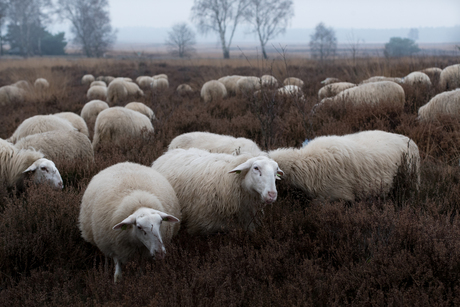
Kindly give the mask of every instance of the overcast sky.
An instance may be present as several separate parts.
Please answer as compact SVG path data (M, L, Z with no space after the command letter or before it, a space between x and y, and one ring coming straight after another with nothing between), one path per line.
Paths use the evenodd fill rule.
M338 0L293 0L295 15L291 22L290 28L314 28L319 22L323 22L328 26L336 28L375 28L380 29L401 28L436 27L451 27L460 24L460 0L354 0L350 1ZM132 27L157 27L168 28L175 23L185 21L190 23L190 13L194 0L109 0L113 28Z

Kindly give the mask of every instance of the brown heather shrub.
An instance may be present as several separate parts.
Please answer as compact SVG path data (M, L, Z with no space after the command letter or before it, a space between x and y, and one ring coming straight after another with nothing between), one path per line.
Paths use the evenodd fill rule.
M127 138L118 144L104 143L95 151L95 164L88 168L77 161L58 161L65 188L61 191L28 182L24 191L10 190L0 183L0 306L343 306L456 306L460 304L460 211L459 120L447 117L432 123L420 123L416 120L418 108L439 92L437 88L410 88L404 85L406 104L403 109L387 106L357 108L349 105L326 106L311 114L322 80L329 76L356 83L373 75L404 76L413 71L435 66L442 68L457 62L455 58L421 57L389 60L374 58L339 60L323 65L308 60L282 57L269 61L257 59L157 61L153 60L69 59L9 61L0 62L0 85L44 75L53 85L47 94L29 96L25 102L4 107L0 115L0 138L8 138L23 120L33 115L70 111L79 114L86 101L86 87L79 83L84 74L135 77L165 73L169 76L170 88L163 92L146 91L140 100L155 111L154 133L137 138ZM119 162L130 161L148 166L165 151L170 141L179 134L197 130L251 138L265 149L302 145L303 140L330 134L341 135L369 129L378 129L407 135L418 144L421 155L421 183L418 193L412 189L414 178L402 176L404 169L395 177L396 187L388 196L345 203L309 199L302 191L289 187L281 180L278 184L278 201L264 208L261 226L251 235L240 229L232 229L228 233L197 237L182 232L166 246L167 256L158 261L134 259L124 266L122 282L113 284L114 266L110 258L105 270L105 258L98 248L82 240L77 224L81 199L90 179L103 169ZM270 73L281 82L289 75L303 79L305 101L293 98L275 100L268 90L259 97L232 97L206 105L199 99L199 88L205 82L228 74L259 75ZM173 92L180 83L190 83L196 90L193 95L181 97Z

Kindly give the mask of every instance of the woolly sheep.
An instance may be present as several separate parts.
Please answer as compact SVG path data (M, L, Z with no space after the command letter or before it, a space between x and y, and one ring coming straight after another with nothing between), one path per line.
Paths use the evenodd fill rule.
M108 88L105 86L91 86L87 91L87 95L86 95L88 100L103 100L107 99L108 92Z
M303 101L305 100L304 94L303 93L300 87L295 85L285 85L284 87L280 88L277 90L277 94L286 97L296 97Z
M402 83L402 78L394 77L376 76L374 76L362 81L359 85L376 82L387 81L395 82L398 83Z
M301 79L294 77L288 77L283 81L283 85L295 85L300 87L301 89L304 85L304 83Z
M432 86L431 81L428 75L422 72L417 71L409 74L402 79L402 83L407 84L413 86L417 86L421 85L428 86Z
M255 93L253 92L261 89L261 79L258 77L249 76L251 77L243 77L239 78L236 84L236 93L238 94L242 94Z
M62 179L58 170L53 162L47 159L45 159L43 153L34 150L18 149L12 144L0 138L0 181L5 182L7 186L12 187L20 183L26 173L32 173L34 182L39 183L46 182L56 189L63 189L63 184Z
M355 106L364 105L375 105L384 103L389 104L393 104L397 106L403 106L405 102L405 96L404 89L397 83L390 81L380 81L378 82L373 82L364 84L341 91L336 96L324 99L316 106L331 102L333 103L350 102Z
M165 74L157 74L159 75L155 75L151 78L156 79L164 79L168 80L168 76Z
M403 135L374 130L341 136L325 136L316 138L300 149L292 148L283 148L268 152L269 157L276 161L285 172L285 180L287 184L302 190L310 197L331 200L340 200L351 201L371 196L386 195L393 186L393 181L402 163L407 163L407 170L415 172L416 179L412 181L418 186L420 178L419 171L420 160L418 146L409 138Z
M94 130L95 130L92 144L94 150L100 142L109 141L117 143L122 138L128 136L136 137L141 136L144 128L148 132L153 132L154 128L148 117L138 112L122 107L113 107L102 111L101 111L97 117Z
M191 148L197 148L216 153L238 154L243 153L250 153L254 155L262 154L262 152L256 143L249 139L241 137L237 138L232 136L216 134L207 132L188 132L180 135L174 138L168 146L168 150L172 150L178 148L186 149Z
M92 178L83 196L80 211L78 224L83 238L97 247L108 257L113 258L115 265L114 282L120 281L122 274L121 266L135 256L163 258L166 252L164 244L169 242L179 231L181 215L178 200L172 187L166 179L156 171L146 166L128 162L124 162L106 168Z
M116 103L125 101L129 98L138 98L144 96L144 92L138 87L138 85L132 82L126 81L122 79L114 79L109 85L107 89L107 101L112 103Z
M34 85L35 89L40 90L44 90L48 88L49 88L50 84L49 83L46 79L42 78L39 78L35 80Z
M327 85L340 82L341 81L337 78L329 77L325 79L326 80L321 81L321 84Z
M151 84L154 80L152 77L146 76L141 76L136 79L136 82L142 90L146 90L149 89Z
M81 84L86 85L86 84L90 84L91 82L95 81L95 80L94 76L90 74L87 74L83 76L81 80Z
M164 78L156 78L150 83L150 87L154 90L159 91L163 91L169 88L169 83L168 79Z
M264 75L260 78L261 82L261 85L265 87L278 87L278 83L277 79L273 76L269 75Z
M176 92L181 96L184 96L188 94L193 93L193 90L191 86L187 84L181 84L176 88Z
M251 154L233 155L218 153L213 153L195 148L188 149L175 149L167 152L153 162L152 167L166 177L176 191L183 216L182 220L189 234L209 234L220 231L226 231L235 226L252 231L258 223L257 214L264 205L273 203L277 197L275 179L283 173L276 162L263 155L255 157Z
M452 91L443 92L435 96L426 104L419 108L418 113L418 119L422 121L427 120L434 120L439 115L449 115L457 117L460 117L460 88Z
M443 69L440 75L439 83L441 87L441 89L446 90L451 90L460 87L460 64L456 64L447 67Z
M115 78L111 76L98 76L96 79L96 81L102 81L106 83L108 86Z
M243 77L244 76L237 75L234 75L230 76L226 76L219 79L217 81L221 82L225 86L228 95L235 95L237 92L237 83L239 79Z
M92 83L91 81L90 87L97 86L107 87L107 84L103 81L93 81Z
M340 92L349 88L356 87L356 84L351 83L347 82L339 82L335 83L331 83L322 87L318 92L318 99L321 100L325 98L336 96Z
M44 132L57 130L64 131L76 131L77 129L67 120L63 118L57 116L51 115L38 115L25 119L16 129L12 136L7 140L13 143L15 143L22 138L30 135Z
M68 120L77 131L85 135L85 136L89 137L89 134L87 125L85 121L82 117L75 113L71 112L62 112L53 114L54 115L64 119Z
M99 100L92 100L85 104L82 109L81 112L80 116L83 118L87 125L93 127L97 117L100 112L104 110L109 108L109 106L105 101Z
M28 81L24 80L21 80L16 82L12 84L11 85L22 89L26 91L30 91L32 88L32 87Z
M26 96L27 92L23 89L22 88L10 85L8 85L0 87L0 106L3 106L19 102L23 102Z
M48 132L40 133L27 136L19 140L15 145L19 149L33 149L38 150L43 153L46 158L56 162L57 163L62 160L68 160L72 161L79 160L79 162L84 163L88 166L92 165L94 162L94 156L91 142L87 136L77 131L50 131Z
M212 80L207 82L202 86L201 91L201 97L205 103L206 103L220 99L223 99L227 97L227 93L226 89L224 85L218 81L214 80Z
M138 112L139 112L143 114L149 118L151 120L155 119L155 116L153 110L144 104L140 102L130 102L124 107Z

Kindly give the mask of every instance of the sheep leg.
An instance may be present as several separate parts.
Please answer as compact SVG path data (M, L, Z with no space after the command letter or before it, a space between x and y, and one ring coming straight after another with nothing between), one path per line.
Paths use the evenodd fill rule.
M114 282L117 283L117 281L121 280L122 274L121 266L121 262L116 258L114 258L115 266Z

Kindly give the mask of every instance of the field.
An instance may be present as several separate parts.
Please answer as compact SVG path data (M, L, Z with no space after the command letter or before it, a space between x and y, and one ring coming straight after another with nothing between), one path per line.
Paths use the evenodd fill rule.
M442 90L437 87L412 88L404 85L406 103L403 109L394 107L360 107L341 106L324 108L314 114L310 112L317 99L322 79L333 77L356 83L371 76L381 75L402 77L414 71L430 67L444 67L460 62L459 57L422 57L387 60L380 58L343 59L324 64L287 55L267 61L256 58L224 60L213 59L171 60L157 61L145 59L134 60L53 58L0 61L0 86L24 79L32 82L39 77L45 77L51 84L49 91L28 97L25 102L2 107L0 114L0 138L7 139L23 120L34 115L69 111L79 113L86 102L86 86L79 84L83 74L135 77L165 73L169 76L170 89L162 93L147 92L140 100L155 111L155 132L144 139L126 139L121 145L105 144L95 153L95 165L89 169L74 161L55 161L63 178L65 188L61 191L29 183L24 193L0 187L0 306L331 306L344 305L369 306L460 306L460 169L460 123L457 118L444 117L433 123L417 122L417 109ZM401 181L393 193L386 198L369 198L351 203L322 201L310 198L302 192L278 182L278 201L264 209L263 224L253 235L236 228L225 234L196 237L182 231L168 246L166 259L133 261L124 266L122 282L113 284L113 262L109 261L108 270L104 269L105 258L99 250L81 238L77 223L81 198L91 178L101 170L118 162L129 161L149 165L164 152L170 141L179 134L192 131L207 131L254 139L264 150L300 146L304 140L324 135L339 135L376 129L407 135L417 143L421 156L421 189L416 193L407 190L408 182ZM305 102L296 99L272 100L268 98L234 97L207 104L200 101L199 90L204 82L231 74L254 75L273 74L280 82L290 75L304 79ZM173 92L180 83L189 83L196 91L191 95L182 98Z

